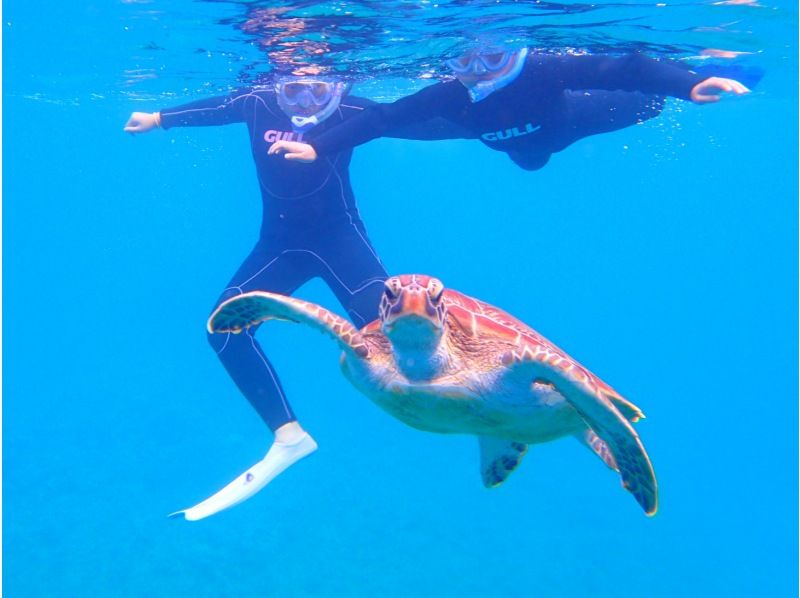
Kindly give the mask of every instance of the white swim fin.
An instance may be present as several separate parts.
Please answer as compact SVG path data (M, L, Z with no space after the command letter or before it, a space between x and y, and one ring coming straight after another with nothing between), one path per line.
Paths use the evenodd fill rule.
M209 498L192 507L169 514L169 518L177 518L183 516L186 520L193 521L202 519L234 506L252 497L278 475L294 463L313 452L317 449L317 444L311 436L305 433L299 440L291 444L286 444L277 442L273 443L265 457Z

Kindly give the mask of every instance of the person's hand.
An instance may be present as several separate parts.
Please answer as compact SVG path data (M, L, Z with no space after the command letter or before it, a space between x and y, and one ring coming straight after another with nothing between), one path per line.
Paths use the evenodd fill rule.
M695 85L692 89L690 95L690 99L696 103L712 103L720 100L720 93L724 92L733 93L740 95L751 92L748 88L738 81L731 79L716 77L711 77Z
M268 153L270 155L274 155L285 154L285 159L308 163L315 161L318 158L316 152L312 146L306 143L290 141L277 141L270 146Z
M156 128L160 127L160 113L155 113L133 112L131 115L124 128L124 132L132 133L133 134L144 133Z

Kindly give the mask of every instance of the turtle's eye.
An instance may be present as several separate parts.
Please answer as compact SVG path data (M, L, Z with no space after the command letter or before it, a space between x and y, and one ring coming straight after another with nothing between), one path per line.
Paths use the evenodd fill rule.
M442 284L437 280L434 279L429 282L427 289L431 300L435 303L441 300L443 293L444 288Z
M399 295L400 290L400 286L397 280L393 279L388 279L385 283L385 287L384 292L386 296L390 299L396 299Z

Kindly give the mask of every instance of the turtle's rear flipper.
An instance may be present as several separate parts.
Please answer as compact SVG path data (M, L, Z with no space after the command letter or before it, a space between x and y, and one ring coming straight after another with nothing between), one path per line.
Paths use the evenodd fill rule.
M285 320L308 325L337 340L344 350L363 358L368 356L368 348L359 332L345 319L315 304L291 297L262 291L253 291L229 299L220 304L208 320L208 332L230 332L237 333L252 326L271 319Z
M524 443L489 437L479 437L482 481L487 488L493 488L501 485L520 463L528 449L528 445Z

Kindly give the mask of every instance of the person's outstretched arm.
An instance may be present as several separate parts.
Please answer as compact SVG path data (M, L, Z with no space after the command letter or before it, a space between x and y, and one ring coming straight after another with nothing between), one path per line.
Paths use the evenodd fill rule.
M410 128L421 122L438 117L446 117L449 109L453 106L453 100L458 101L458 94L462 93L460 84L456 81L431 85L416 93L389 104L376 104L330 129L306 143L286 141L275 142L269 149L269 154L284 154L285 159L303 162L312 162L320 156L331 155L367 142L378 137L394 135L405 127Z
M598 55L564 56L535 56L531 58L536 67L531 70L539 75L539 81L546 81L556 87L566 89L597 89L635 91L657 95L670 96L701 103L717 102L721 93L742 94L750 92L747 87L735 80L698 74L670 60L655 60L640 54L631 54L618 57Z
M244 107L248 98L258 101L263 101L250 91L238 91L230 95L205 99L152 113L140 112L133 112L129 118L123 130L133 134L145 133L157 128L167 129L172 127L215 126L245 121Z
M389 129L384 133L383 137L399 139L428 141L433 140L474 139L477 135L461 125L442 117L438 117L427 120L421 121L415 121L410 124ZM370 99L356 96L347 96L341 103L342 110L351 109L351 113L345 113L345 119L354 117L368 108L380 104Z

